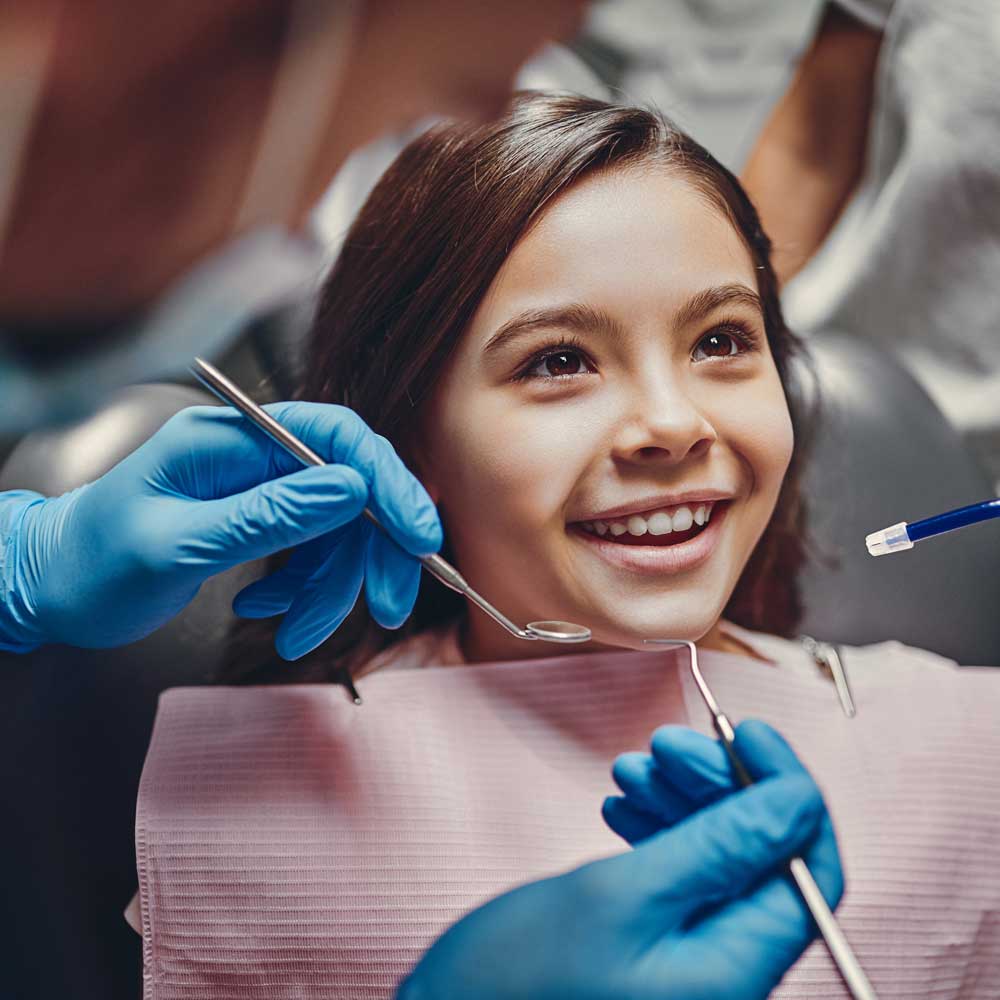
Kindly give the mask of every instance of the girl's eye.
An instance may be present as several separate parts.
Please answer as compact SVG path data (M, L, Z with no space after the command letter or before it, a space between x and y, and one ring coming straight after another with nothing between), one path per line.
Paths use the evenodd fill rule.
M539 357L525 370L523 377L549 378L557 378L582 374L588 371L587 364L579 351L570 349L562 349L547 353Z
M702 337L697 344L693 356L694 360L698 361L716 358L725 358L735 356L745 352L749 348L743 338L737 332L728 332L722 329L717 329Z

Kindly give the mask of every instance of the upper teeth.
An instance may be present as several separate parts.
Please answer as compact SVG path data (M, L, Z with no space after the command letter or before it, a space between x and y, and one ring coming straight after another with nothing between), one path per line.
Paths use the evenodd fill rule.
M687 531L693 524L704 525L710 518L714 502L707 502L694 507L683 505L642 514L635 514L619 519L580 522L582 529L601 535L609 534L619 537L627 532L633 536L639 537L647 533L651 535L662 535L675 531Z

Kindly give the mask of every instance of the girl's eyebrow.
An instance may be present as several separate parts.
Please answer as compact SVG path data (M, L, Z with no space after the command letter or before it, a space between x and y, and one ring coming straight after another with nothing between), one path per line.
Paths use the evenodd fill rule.
M680 328L693 324L703 319L721 306L730 306L739 305L748 307L763 317L763 304L757 292L749 286L739 283L731 283L705 289L692 297L677 313L674 318L675 325Z
M484 346L483 354L493 352L517 337L545 328L560 328L584 332L599 333L618 338L624 336L624 328L607 313L584 304L576 303L546 308L523 311L501 325Z
M542 329L559 328L583 332L597 333L619 339L624 338L625 332L621 324L606 312L584 304L575 303L521 312L502 324L483 347L483 354L492 353L516 338ZM723 305L743 305L763 316L763 304L757 292L749 286L741 283L732 283L704 289L688 300L675 315L673 323L679 328L698 322Z

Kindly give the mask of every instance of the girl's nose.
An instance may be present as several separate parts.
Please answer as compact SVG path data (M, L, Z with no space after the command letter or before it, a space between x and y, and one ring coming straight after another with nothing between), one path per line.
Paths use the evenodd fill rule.
M705 412L682 386L658 380L657 384L644 391L631 394L628 416L623 422L615 450L618 457L624 460L641 463L662 462L677 463L687 458L700 456L706 453L718 436L713 424Z

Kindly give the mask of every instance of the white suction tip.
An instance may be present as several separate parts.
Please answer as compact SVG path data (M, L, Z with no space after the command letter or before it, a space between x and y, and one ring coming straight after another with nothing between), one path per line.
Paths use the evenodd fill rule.
M870 555L877 556L913 548L914 543L910 539L906 530L908 522L901 522L880 531L872 533L866 536L866 544Z

